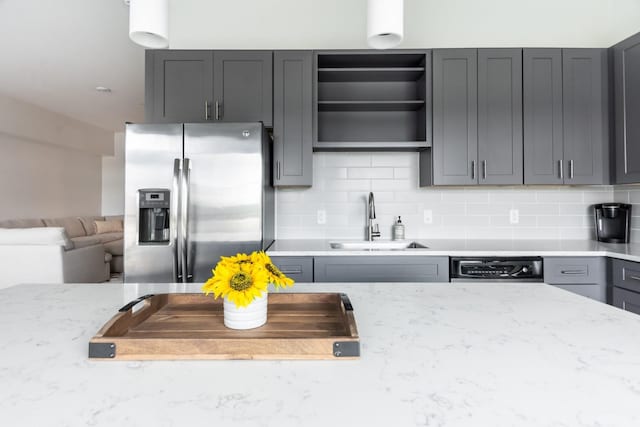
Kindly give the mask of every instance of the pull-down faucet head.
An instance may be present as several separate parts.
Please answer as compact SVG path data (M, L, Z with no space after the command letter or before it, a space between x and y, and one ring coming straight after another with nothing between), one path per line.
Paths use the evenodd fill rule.
M370 192L368 197L368 201L369 219L376 219L375 208L374 196L372 192Z

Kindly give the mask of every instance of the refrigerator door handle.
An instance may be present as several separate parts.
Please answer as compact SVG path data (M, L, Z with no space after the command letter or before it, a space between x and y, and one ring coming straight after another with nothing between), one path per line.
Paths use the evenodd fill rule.
M189 260L189 243L188 239L189 225L190 173L191 167L191 163L190 159L186 158L184 160L182 172L181 205L181 223L180 227L182 252L181 257L182 282L187 283L193 276L189 272L188 264Z
M181 264L179 260L181 256L181 247L179 244L178 221L178 212L180 204L179 197L180 191L179 191L182 166L182 160L175 157L174 162L172 185L171 205L170 210L170 238L173 254L173 268L174 282L178 282L182 280L182 275Z

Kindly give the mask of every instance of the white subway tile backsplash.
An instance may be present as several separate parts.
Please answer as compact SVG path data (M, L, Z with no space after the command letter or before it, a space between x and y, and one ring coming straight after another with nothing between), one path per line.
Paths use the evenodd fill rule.
M434 187L418 188L418 153L349 153L314 153L314 181L312 189L277 189L277 237L282 239L291 238L360 239L364 237L368 191L374 191L377 214L377 219L383 238L391 238L391 227L396 217L401 216L406 228L406 237L412 239L478 239L482 238L501 239L588 239L593 237L593 223L590 206L595 203L615 201L638 203L632 223L632 238L640 238L640 186L582 186L578 187L550 186ZM327 214L327 224L317 224L317 209L324 209ZM519 210L519 223L511 224L509 220L510 209ZM424 210L430 210L432 223L425 223Z

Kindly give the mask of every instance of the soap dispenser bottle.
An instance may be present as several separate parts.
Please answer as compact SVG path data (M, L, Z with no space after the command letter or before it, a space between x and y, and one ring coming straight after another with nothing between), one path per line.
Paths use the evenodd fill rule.
M401 221L401 217L399 215L398 217L395 223L394 223L392 231L393 231L393 240L404 240L405 238L405 229L404 225Z

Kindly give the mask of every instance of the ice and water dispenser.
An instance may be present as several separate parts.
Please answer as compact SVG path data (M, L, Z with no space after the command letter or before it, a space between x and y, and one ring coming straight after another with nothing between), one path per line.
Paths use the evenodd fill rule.
M138 189L139 199L139 219L138 230L139 234L138 238L139 244L148 244L165 245L169 244L170 236L170 190L166 189Z

